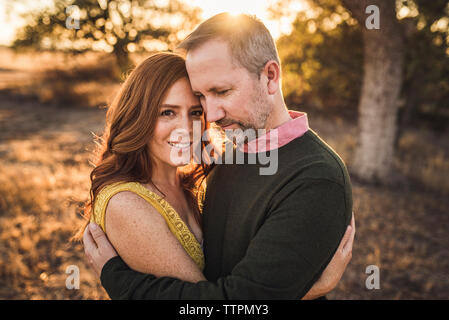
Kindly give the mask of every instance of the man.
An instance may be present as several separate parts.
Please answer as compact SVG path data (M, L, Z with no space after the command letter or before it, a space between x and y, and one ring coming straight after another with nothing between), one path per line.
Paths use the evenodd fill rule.
M193 91L199 97L209 122L214 122L223 129L270 129L270 134L260 136L244 145L243 152L248 158L250 153L276 153L278 163L277 170L269 174L261 174L264 163L234 165L224 164L216 166L208 177L203 213L205 267L204 274L209 281L202 281L195 284L168 277L158 278L131 270L116 253L100 230L94 230L94 240L87 230L84 237L85 251L91 263L101 274L101 281L111 298L134 299L299 299L307 293L331 260L351 220L352 208L351 186L346 168L336 153L308 128L307 114L287 111L282 94L280 62L274 41L265 26L255 18L245 15L234 17L226 13L217 15L202 23L180 46L187 51L186 64ZM261 151L260 145L268 146Z

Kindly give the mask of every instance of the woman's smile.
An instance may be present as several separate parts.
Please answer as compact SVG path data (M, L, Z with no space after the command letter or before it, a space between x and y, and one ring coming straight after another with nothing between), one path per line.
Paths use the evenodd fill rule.
M169 141L168 144L174 148L182 150L190 148L192 146L192 142L173 142Z

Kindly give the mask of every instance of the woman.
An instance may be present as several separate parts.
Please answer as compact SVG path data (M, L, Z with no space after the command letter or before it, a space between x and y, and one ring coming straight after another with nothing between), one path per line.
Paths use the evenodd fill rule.
M101 226L118 253L133 270L158 276L169 276L192 282L206 280L202 272L204 261L202 249L201 210L201 190L210 167L204 164L191 164L187 166L172 159L174 154L185 153L193 148L192 125L194 121L200 122L202 131L206 127L202 108L198 98L192 93L183 57L170 53L158 53L144 60L130 75L107 113L107 123L101 146L99 159L91 175L91 200L86 209L87 217ZM334 288L350 259L338 251L318 282L314 285L305 298L314 298L325 294ZM181 141L173 138L173 131L180 130L187 133ZM346 234L339 250L349 238Z

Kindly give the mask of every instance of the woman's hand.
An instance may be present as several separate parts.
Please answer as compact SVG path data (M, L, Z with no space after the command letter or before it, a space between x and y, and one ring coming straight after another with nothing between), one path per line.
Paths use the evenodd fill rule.
M325 295L334 289L340 280L346 268L352 257L352 250L355 233L355 226L354 213L353 213L350 227L349 225L340 243L338 248L329 264L327 266L318 280L301 300L311 300Z
M97 224L91 222L88 226L84 232L83 240L85 253L87 260L99 278L102 269L106 262L117 255L117 253L112 245L108 240L106 235Z

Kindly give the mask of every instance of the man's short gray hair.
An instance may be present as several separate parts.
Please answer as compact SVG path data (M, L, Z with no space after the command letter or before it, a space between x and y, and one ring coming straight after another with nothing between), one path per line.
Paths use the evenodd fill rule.
M246 69L251 73L260 77L261 72L269 60L275 60L280 66L280 61L274 40L268 30L262 22L254 16L243 14L235 16L228 13L220 13L210 18L199 25L178 47L187 51L194 49L210 40L219 39L226 41L229 44L233 60Z

